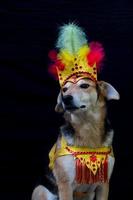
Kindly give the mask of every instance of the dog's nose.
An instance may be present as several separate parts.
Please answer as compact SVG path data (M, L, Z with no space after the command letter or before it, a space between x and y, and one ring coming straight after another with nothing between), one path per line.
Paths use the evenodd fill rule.
M65 105L70 105L72 103L73 97L70 95L67 95L63 96L63 101Z

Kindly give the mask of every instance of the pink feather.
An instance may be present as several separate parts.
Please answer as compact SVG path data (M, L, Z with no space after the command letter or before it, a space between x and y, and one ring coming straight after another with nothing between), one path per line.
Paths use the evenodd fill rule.
M101 44L97 42L91 42L89 46L90 46L90 51L87 56L88 63L91 67L92 66L96 63L97 70L100 71L101 69L102 63L105 57L105 53L103 48Z

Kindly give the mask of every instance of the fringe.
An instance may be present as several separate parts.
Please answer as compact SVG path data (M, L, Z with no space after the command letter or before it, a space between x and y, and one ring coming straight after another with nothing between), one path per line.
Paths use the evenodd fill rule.
M77 183L82 184L90 184L98 182L107 182L108 180L108 161L106 156L105 162L102 165L102 162L100 168L98 168L96 174L95 174L88 168L84 162L82 163L77 157L76 162L76 179Z

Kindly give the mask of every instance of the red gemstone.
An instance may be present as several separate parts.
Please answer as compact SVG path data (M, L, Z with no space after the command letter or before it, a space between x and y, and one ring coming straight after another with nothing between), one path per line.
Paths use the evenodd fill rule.
M94 162L98 159L97 158L95 155L92 155L90 158L91 161Z

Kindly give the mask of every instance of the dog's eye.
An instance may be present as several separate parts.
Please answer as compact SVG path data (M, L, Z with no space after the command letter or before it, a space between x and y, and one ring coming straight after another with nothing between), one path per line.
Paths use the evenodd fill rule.
M85 89L89 87L89 84L85 83L84 83L80 85L80 88L84 88Z
M66 87L65 87L61 90L64 92L66 92L68 88Z

